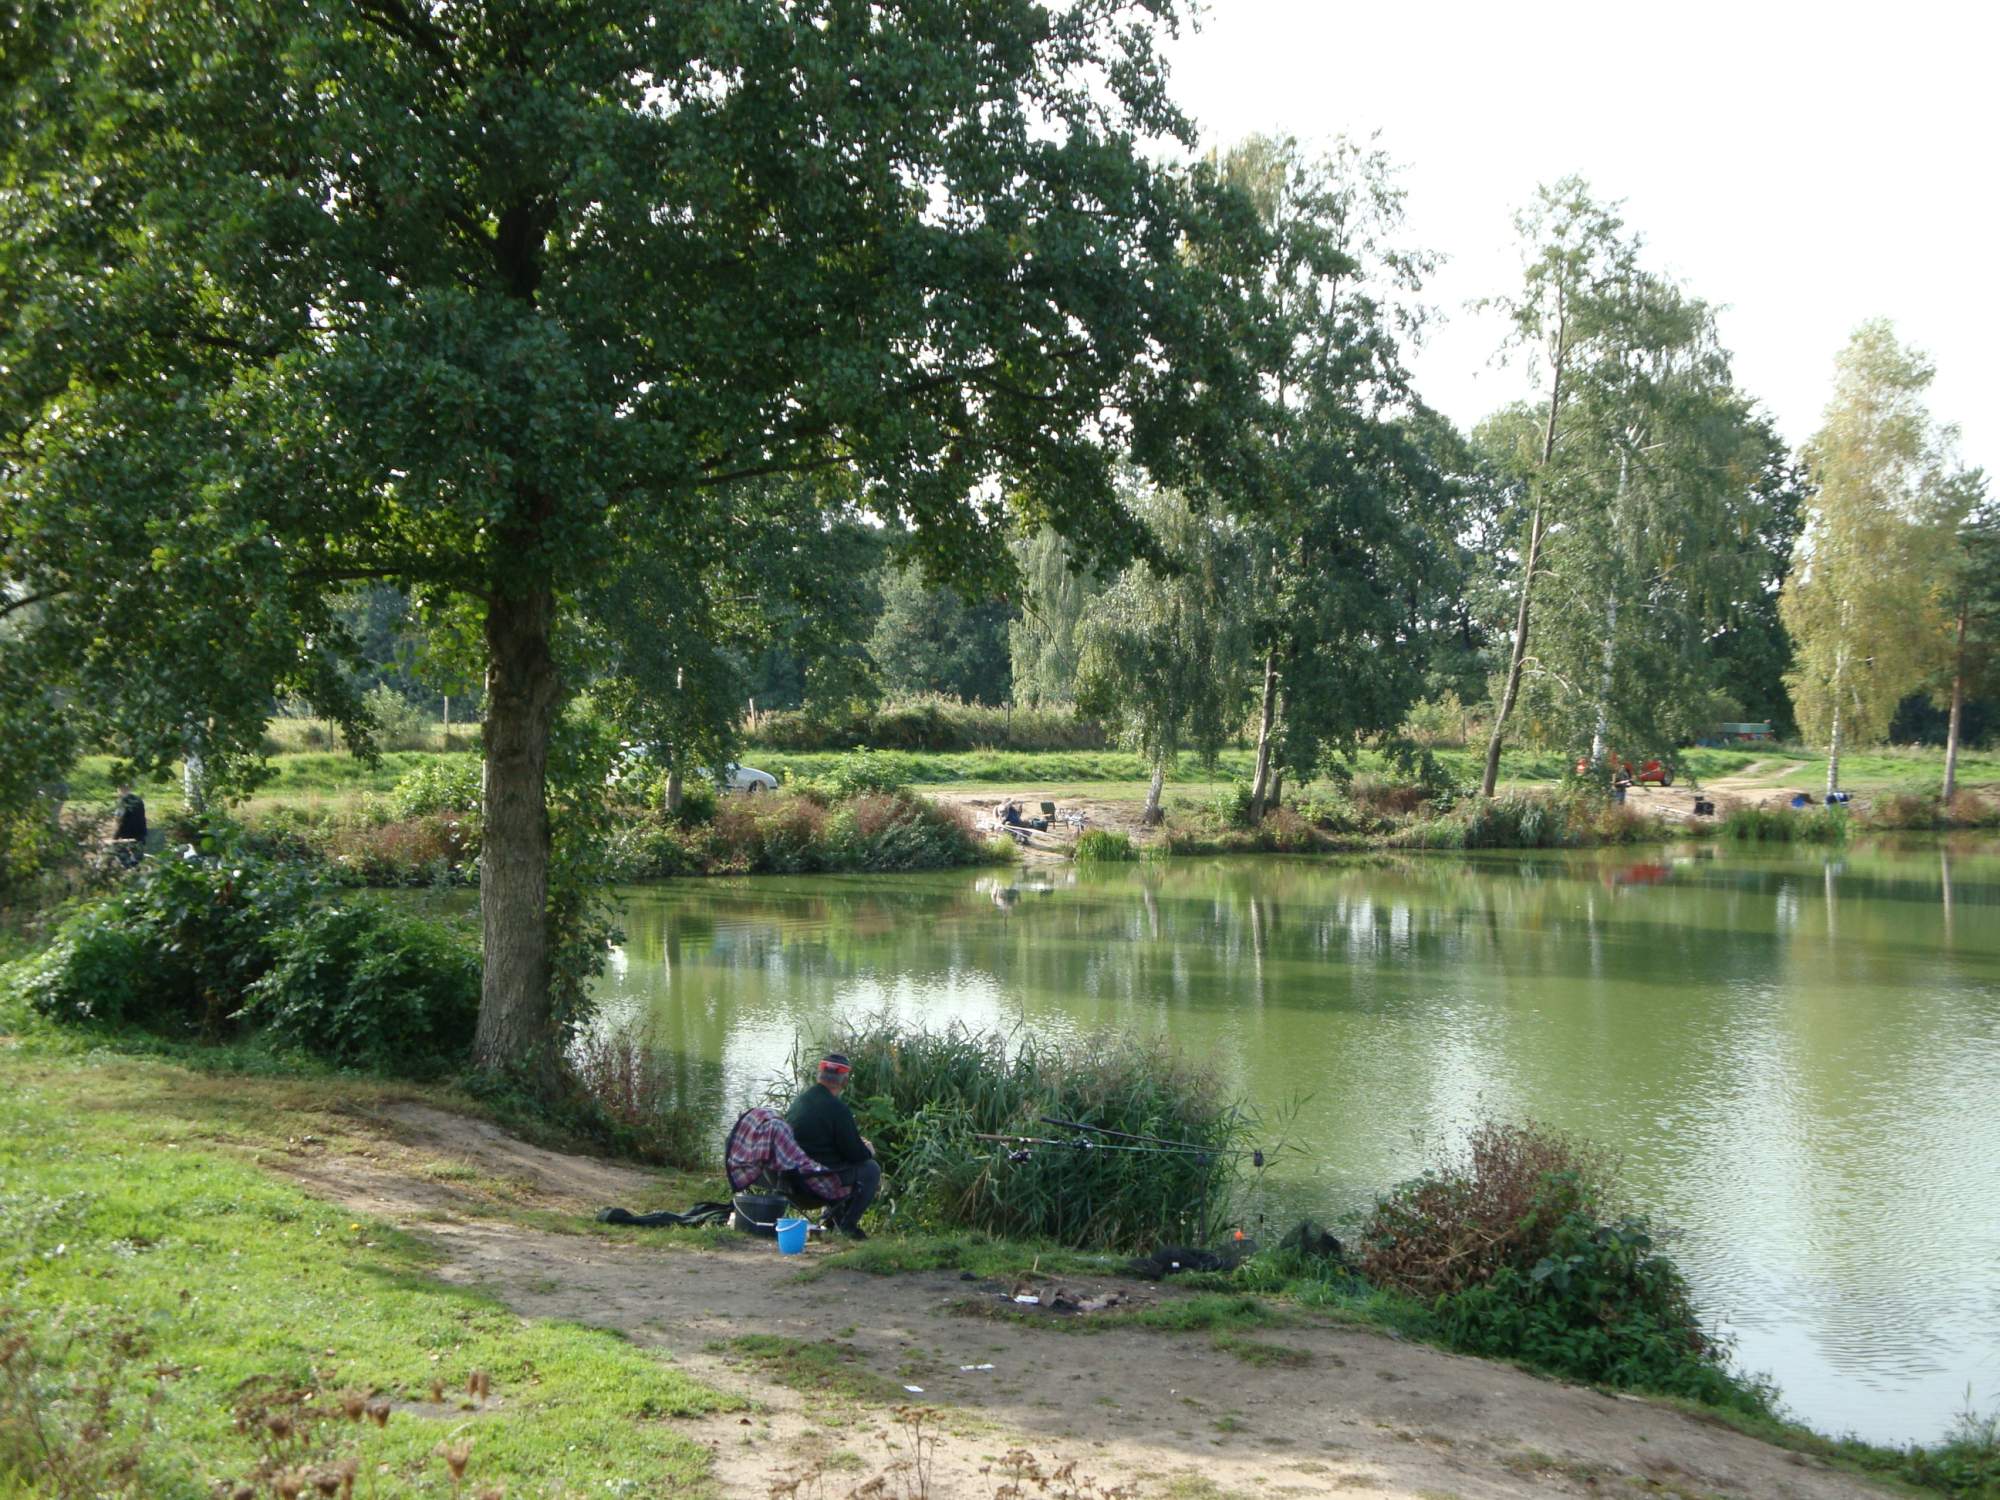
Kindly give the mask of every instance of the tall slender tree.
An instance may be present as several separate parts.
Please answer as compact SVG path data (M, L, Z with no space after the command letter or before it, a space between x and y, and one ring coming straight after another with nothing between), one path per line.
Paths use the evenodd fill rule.
M1942 594L1948 548L1970 494L1950 458L1954 431L1935 422L1923 401L1935 371L1924 357L1901 346L1887 320L1874 320L1859 328L1837 360L1834 396L1805 455L1814 488L1779 609L1798 652L1787 682L1802 731L1828 745L1826 791L1837 792L1843 748L1880 740L1901 698L1919 687L1936 662L1944 636Z
M1544 736L1575 746L1588 737L1591 761L1602 764L1613 744L1662 752L1701 733L1718 716L1722 678L1712 645L1738 602L1762 586L1754 554L1737 540L1759 530L1773 436L1736 388L1709 309L1669 283L1636 269L1619 283L1599 289L1607 326L1594 368L1579 372L1567 436L1544 472L1564 498L1544 539L1546 574L1529 614L1536 647L1524 660L1524 695Z
M1328 753L1351 752L1367 734L1394 730L1422 690L1424 589L1439 591L1451 560L1444 522L1450 491L1431 458L1402 358L1402 344L1419 331L1425 312L1415 299L1435 258L1401 244L1404 193L1384 152L1343 139L1319 156L1288 139L1252 138L1221 161L1224 177L1246 190L1270 241L1259 282L1253 347L1267 384L1268 491L1260 501L1238 507L1249 541L1257 744L1250 810L1256 818L1277 801L1284 774L1311 776Z
M1506 423L1513 467L1521 474L1518 539L1513 549L1511 603L1513 621L1507 664L1494 705L1480 792L1490 798L1496 790L1500 758L1529 659L1535 592L1548 567L1544 549L1567 509L1590 505L1593 486L1579 486L1557 464L1559 453L1576 442L1583 397L1602 365L1616 357L1620 289L1636 275L1636 244L1615 212L1597 203L1583 179L1571 176L1542 189L1516 219L1526 262L1520 291L1494 300L1512 322L1511 348L1531 358L1540 392L1533 404L1533 421Z
M1943 599L1945 624L1949 639L1942 674L1946 685L1943 695L1948 714L1941 801L1947 808L1954 803L1966 694L1990 688L2000 670L2000 508L1988 497L1984 474L1976 471L1959 476L1963 493L1952 507L1965 513L1947 556Z

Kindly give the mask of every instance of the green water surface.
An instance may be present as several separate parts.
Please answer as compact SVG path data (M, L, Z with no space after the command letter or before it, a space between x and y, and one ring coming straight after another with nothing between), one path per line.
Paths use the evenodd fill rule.
M1615 1148L1639 1204L1680 1229L1677 1251L1712 1319L1735 1336L1742 1366L1774 1375L1790 1410L1820 1429L1891 1441L1936 1438L1965 1404L2000 1407L2000 844L1916 841L1800 855L1704 845L1678 852L1406 857L1386 860L1179 859L1141 866L942 875L681 882L627 892L622 946L602 987L612 1022L637 1020L684 1070L683 1087L725 1120L780 1072L797 1038L816 1039L841 1017L886 1010L935 1024L1163 1033L1217 1067L1294 1145L1248 1202L1251 1217L1350 1214L1484 1116L1540 1118Z

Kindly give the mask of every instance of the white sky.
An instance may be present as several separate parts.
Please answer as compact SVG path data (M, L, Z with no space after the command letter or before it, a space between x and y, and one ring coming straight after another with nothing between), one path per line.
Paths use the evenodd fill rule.
M1645 237L1647 262L1722 309L1721 330L1742 388L1762 401L1795 446L1813 433L1830 391L1834 356L1858 323L1879 314L1937 364L1931 412L1962 427L1961 456L2000 474L2000 266L1995 266L2000 184L2000 7L1987 0L1947 3L1732 3L1396 3L1392 0L1209 0L1208 15L1170 51L1176 99L1201 123L1204 145L1226 145L1251 132L1290 132L1309 142L1378 131L1409 187L1409 241L1449 256L1428 291L1448 317L1413 363L1421 392L1464 427L1522 391L1520 374L1488 363L1503 330L1463 304L1518 282L1512 214L1538 184L1577 171Z

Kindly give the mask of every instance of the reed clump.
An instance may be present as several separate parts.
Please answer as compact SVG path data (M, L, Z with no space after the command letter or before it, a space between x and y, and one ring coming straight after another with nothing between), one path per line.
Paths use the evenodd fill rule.
M1719 829L1725 837L1746 842L1780 842L1841 843L1847 838L1850 827L1850 816L1844 806L1838 805L1795 809L1762 805L1741 805L1728 809Z
M921 1228L964 1230L1099 1249L1134 1250L1160 1242L1205 1243L1229 1222L1230 1206L1253 1117L1225 1094L1215 1074L1160 1042L1106 1034L1061 1043L1023 1033L980 1032L955 1024L939 1029L877 1019L842 1029L828 1043L848 1056L855 1070L848 1097L892 1184L898 1214ZM1184 1144L1191 1150L1125 1149L1145 1144L1050 1125L1044 1116ZM818 1050L798 1053L782 1094L809 1078Z

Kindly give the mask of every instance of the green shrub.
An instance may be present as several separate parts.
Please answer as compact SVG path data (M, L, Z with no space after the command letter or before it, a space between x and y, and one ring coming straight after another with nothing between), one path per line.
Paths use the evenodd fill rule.
M992 746L1027 751L1099 750L1111 744L1103 726L1066 708L1040 709L973 704L940 695L926 695L856 711L813 712L794 710L764 712L747 728L746 743L759 748L797 752L839 750L862 743L884 749L928 751L973 751Z
M1844 806L1819 805L1805 809L1759 805L1740 806L1729 809L1722 822L1720 830L1725 836L1742 841L1835 843L1845 841L1849 828L1849 817Z
M900 791L912 779L898 757L871 749L857 748L841 758L817 776L810 778L810 785L822 799L829 801L845 800L866 794L885 794Z
M719 794L714 784L704 779L683 782L679 806L666 812L669 819L679 827L692 828L703 826L711 822L716 815L719 804ZM665 806L664 786L655 800L655 805Z
M1137 856L1134 846L1126 833L1094 828L1083 833L1076 842L1074 857L1078 862L1125 862L1134 860Z
M273 966L247 988L239 1019L274 1040L315 1054L337 1064L417 1076L431 1076L461 1064L469 1056L480 1003L481 961L478 937L465 926L425 918L375 899L361 898L312 910L272 930L265 945Z
M264 939L275 926L302 913L313 899L312 884L293 868L249 861L188 854L146 860L113 896L75 912L62 923L48 949L15 982L35 1009L60 1021L126 1023L166 1030L224 1032L248 988L270 965Z
M1217 792L1210 803L1210 811L1226 828L1244 829L1252 827L1251 808L1253 788L1249 783L1238 782Z
M0 984L57 1022L137 1027L166 1034L218 1040L255 1032L338 1063L428 1075L463 1058L477 1013L481 968L477 942L459 929L369 899L330 905L328 887L297 866L248 858L233 850L148 860L110 896L75 910L61 923L47 947L0 974Z
M1123 1035L1090 1037L1060 1045L1026 1034L975 1033L957 1025L936 1031L877 1018L829 1038L854 1064L849 1098L895 1189L899 1211L922 1228L978 1230L1001 1236L1051 1240L1074 1246L1130 1250L1161 1242L1204 1243L1229 1221L1230 1199L1250 1118L1223 1094L1216 1075L1158 1044ZM977 1139L980 1133L1042 1137L1067 1134L1042 1122L1044 1115L1197 1145L1203 1151L1133 1151L1063 1146L1035 1147L1018 1156L1001 1143ZM799 1054L783 1095L809 1078L816 1051Z
M956 808L944 807L904 790L893 793L859 795L834 810L826 825L827 870L890 871L935 869L975 863L985 857L985 847L975 835L968 817Z
M410 819L441 814L476 814L482 806L482 763L477 756L440 756L424 761L401 777L389 794L389 805L397 819Z
M1771 1410L1772 1392L1727 1371L1727 1349L1703 1331L1683 1276L1656 1247L1646 1219L1610 1212L1612 1163L1594 1147L1542 1126L1485 1124L1473 1132L1464 1151L1380 1198L1361 1233L1358 1269L1373 1285L1429 1303L1445 1341L1468 1353L1519 1359L1570 1378L1664 1392L1764 1415Z
M376 727L376 737L380 747L389 750L415 750L436 748L436 729L428 714L386 684L378 684L363 695L364 706Z

